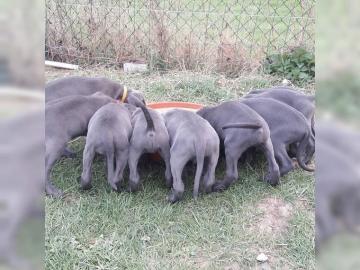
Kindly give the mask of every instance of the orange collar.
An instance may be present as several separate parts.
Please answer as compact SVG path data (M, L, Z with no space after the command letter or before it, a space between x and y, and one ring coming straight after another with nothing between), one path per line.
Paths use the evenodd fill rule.
M123 94L120 100L123 104L126 98L127 98L128 90L126 86L124 84L123 89Z

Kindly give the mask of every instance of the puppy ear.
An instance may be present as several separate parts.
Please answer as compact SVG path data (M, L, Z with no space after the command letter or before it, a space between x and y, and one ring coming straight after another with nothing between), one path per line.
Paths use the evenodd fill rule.
M131 96L135 97L145 105L146 105L146 103L143 95L142 92L135 90L131 90ZM130 94L129 95L130 97Z
M139 99L139 98L134 95L130 94L127 98L127 103L133 105L137 107L144 107L146 104Z

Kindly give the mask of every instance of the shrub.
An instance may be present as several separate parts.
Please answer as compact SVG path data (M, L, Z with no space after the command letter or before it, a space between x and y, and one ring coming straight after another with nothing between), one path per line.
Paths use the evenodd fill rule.
M274 54L267 57L265 62L264 67L265 72L269 74L278 75L286 78L294 83L306 83L314 80L315 74L315 58L314 53L310 52L303 48L296 48L289 52L278 54Z

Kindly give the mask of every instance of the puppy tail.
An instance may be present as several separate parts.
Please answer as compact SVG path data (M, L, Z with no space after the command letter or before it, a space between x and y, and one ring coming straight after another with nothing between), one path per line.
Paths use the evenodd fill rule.
M144 114L146 122L147 122L147 130L149 131L153 131L155 130L153 121L149 112L147 108L145 107L147 106L141 106L141 108Z
M203 141L200 141L195 143L196 159L197 165L194 182L194 186L193 197L196 199L198 196L200 183L200 179L202 174L204 162L205 154L205 146Z
M300 143L297 151L296 156L299 166L303 169L307 171L312 172L314 171L314 169L309 167L306 165L304 160L306 151L306 147L308 146L310 138L311 140L313 136L309 131L303 138ZM313 154L312 152L311 154Z
M135 96L133 95L129 95L127 99L127 102L130 104L141 108L144 114L146 122L147 122L147 130L149 131L153 131L155 130L153 120L151 117L149 112L145 104Z
M257 129L261 128L263 127L259 124L253 123L231 123L233 124L229 124L222 127L223 131L224 129L233 128L240 128Z

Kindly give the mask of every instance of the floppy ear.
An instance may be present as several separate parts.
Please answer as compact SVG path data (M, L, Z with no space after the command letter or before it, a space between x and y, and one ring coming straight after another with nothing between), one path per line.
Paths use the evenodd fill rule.
M137 107L144 107L146 104L137 97L131 93L129 93L129 94L126 100L127 100L127 103L133 105Z
M135 90L129 90L129 95L127 96L131 96L138 99L141 102L146 105L146 103L143 95L142 92Z

